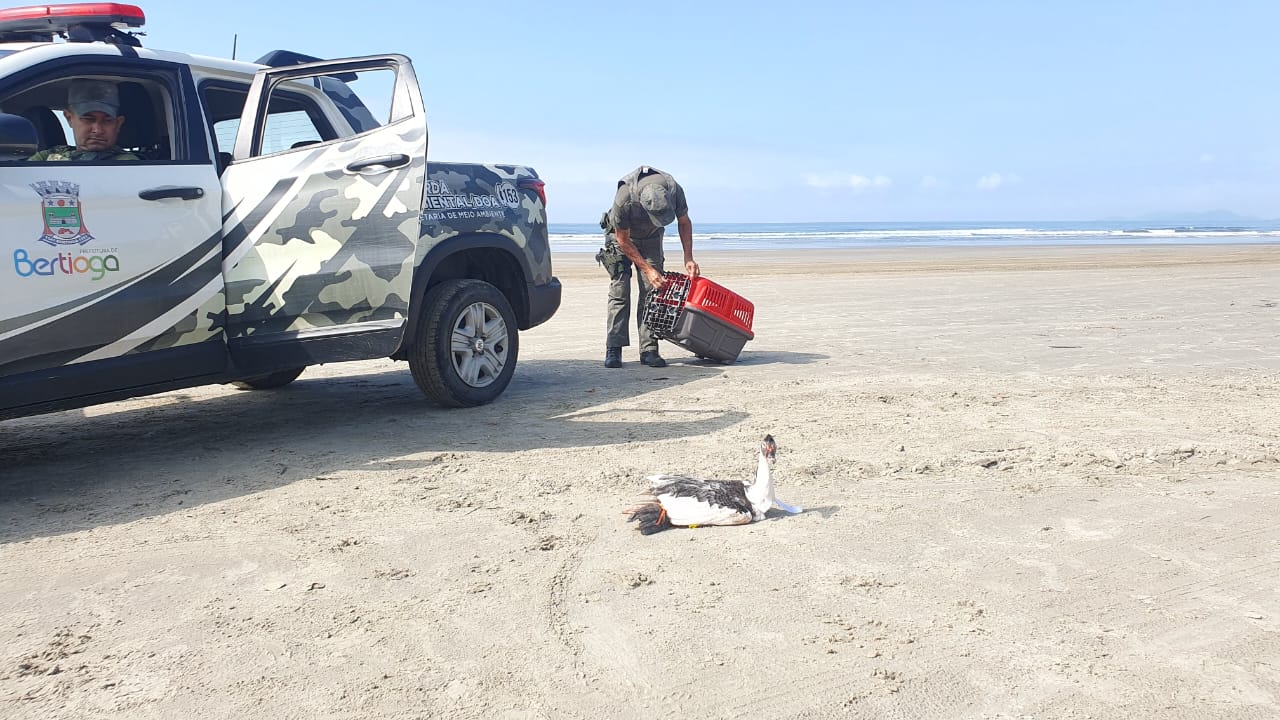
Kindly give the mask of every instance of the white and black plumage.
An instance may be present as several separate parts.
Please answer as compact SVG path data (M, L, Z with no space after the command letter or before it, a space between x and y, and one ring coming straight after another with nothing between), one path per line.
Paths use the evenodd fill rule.
M712 480L683 475L662 474L647 476L651 489L652 500L627 510L630 520L638 522L640 533L647 535L675 526L696 527L702 525L739 525L762 519L770 508L775 506L792 514L801 512L802 508L791 506L775 499L770 465L775 461L777 446L771 435L766 435L760 446L756 478L749 484L739 481Z

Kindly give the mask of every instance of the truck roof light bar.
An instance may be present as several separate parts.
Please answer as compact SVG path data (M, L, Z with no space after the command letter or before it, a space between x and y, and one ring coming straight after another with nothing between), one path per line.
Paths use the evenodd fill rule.
M141 45L135 34L128 32L126 28L141 28L145 23L145 15L140 7L119 3L69 3L0 9L0 41L51 41L55 35L62 35L72 42L89 42L98 41L136 47Z

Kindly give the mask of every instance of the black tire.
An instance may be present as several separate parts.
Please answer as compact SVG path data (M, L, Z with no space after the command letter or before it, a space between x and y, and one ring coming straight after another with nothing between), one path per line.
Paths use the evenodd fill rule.
M306 367L298 367L232 382L232 385L241 390L263 390L280 388L289 384L299 377Z
M494 286L481 280L444 281L427 293L417 319L416 340L407 354L412 375L422 391L433 402L444 407L471 407L489 403L499 397L509 384L517 363L519 345L518 328L513 310L505 296Z

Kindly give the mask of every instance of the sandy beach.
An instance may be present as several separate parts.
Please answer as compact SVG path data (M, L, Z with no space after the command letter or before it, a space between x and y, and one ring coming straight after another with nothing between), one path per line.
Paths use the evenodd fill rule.
M585 253L556 256L565 302L552 322L523 334L513 385L495 405L459 411L428 406L402 363L383 361L314 367L283 391L243 392L221 385L0 423L0 718L494 718L503 720L629 718L1277 718L1280 707L1280 245L1239 245L702 253L703 273L756 303L755 336L734 366L710 364L666 343L667 369L642 367L632 346L620 371L602 368L606 276ZM742 527L678 529L642 538L619 512L642 496L645 473L680 472L750 479L756 445L766 432L778 439L777 495L807 511Z

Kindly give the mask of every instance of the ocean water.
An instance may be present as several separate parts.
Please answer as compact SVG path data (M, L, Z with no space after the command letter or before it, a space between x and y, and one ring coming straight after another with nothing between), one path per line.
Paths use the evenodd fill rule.
M738 250L993 246L1127 245L1210 244L1280 244L1280 221L1219 226L1193 226L1164 223L1124 221L1098 221L1094 222L984 223L694 223L695 250ZM595 252L602 244L603 234L595 223L551 223L549 229L552 248L556 252ZM667 241L678 243L674 226L668 228Z

